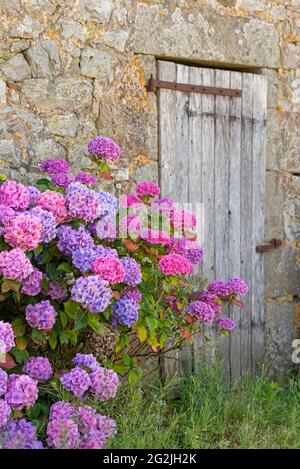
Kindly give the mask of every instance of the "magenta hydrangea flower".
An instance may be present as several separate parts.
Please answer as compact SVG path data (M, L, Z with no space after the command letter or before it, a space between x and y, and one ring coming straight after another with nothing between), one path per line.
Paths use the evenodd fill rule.
M89 375L91 384L91 389L94 394L101 400L111 399L115 397L119 386L119 379L117 373L112 370L99 366Z
M79 172L75 177L75 181L83 184L90 185L96 185L98 181L97 182L97 178L90 174L83 172Z
M63 385L65 389L71 392L76 396L82 396L89 388L91 383L89 375L86 371L79 367L74 367L70 372L63 375L60 380Z
M38 381L46 381L52 376L53 372L52 367L47 357L32 357L26 361L23 367L22 371L28 375L32 378Z
M136 215L132 214L132 215L122 217L121 219L120 226L121 236L127 238L128 235L137 237L140 235L141 227L141 222L140 218Z
M127 256L120 259L121 262L123 266L125 273L125 275L123 281L128 285L133 287L141 283L142 281L142 277L140 264L134 259Z
M236 328L236 324L234 321L227 317L221 317L216 320L216 325L219 329L226 330L230 331Z
M4 205L0 205L0 224L6 225L17 213L13 209L9 207Z
M182 274L187 275L193 273L193 266L190 261L183 256L175 253L172 253L161 257L158 266L159 270L166 275L178 275Z
M112 292L110 288L108 288L108 282L102 279L97 275L92 276L84 277L79 277L76 281L72 288L72 300L76 301L80 303L92 313L97 313L102 312L106 309L109 304L112 297Z
M40 170L41 172L45 172L52 176L53 175L62 173L66 173L69 171L70 167L69 163L64 159L60 158L56 159L48 159L42 162L40 166Z
M156 212L160 212L163 214L171 216L170 215L172 209L173 211L175 204L175 203L173 199L169 197L163 197L165 198L158 199L154 201L152 201L151 205L151 209L155 211Z
M34 249L38 246L42 230L42 227L39 218L32 215L21 214L10 219L9 223L5 225L4 235L5 241L9 244L14 248L19 248L23 251Z
M220 313L222 309L221 305L218 303L216 295L208 291L204 292L202 292L199 299L204 302L208 304L213 310L216 315Z
M6 425L11 414L11 409L10 407L5 400L0 399L0 431Z
M48 296L54 300L63 301L67 296L67 290L62 286L56 282L51 282L53 281L49 282L49 287L47 293Z
M30 261L23 252L20 248L16 248L9 251L4 251L0 252L0 273L3 277L7 279L21 281L27 278L34 270L32 265Z
M173 224L174 228L180 231L180 232L184 232L192 230L195 228L197 223L196 216L194 213L181 209L183 210L172 210L170 214L170 217Z
M202 301L195 301L191 303L190 302L189 313L190 315L196 317L198 320L203 321L211 325L215 316L215 313L213 309L209 304Z
M80 440L80 436L78 427L74 420L70 418L66 418L62 419L50 419L48 423L47 430L47 442L49 446L58 449L74 449L78 448Z
M35 204L40 196L41 195L41 191L39 191L36 187L32 186L27 186L27 189L29 193L30 197L30 206L35 205Z
M226 283L227 288L230 295L232 294L236 294L242 296L244 296L248 294L248 287L246 283L242 280L238 278L230 278Z
M63 419L61 420L67 419L74 416L75 414L75 410L73 406L69 403L65 401L58 401L52 405L50 409L49 418L51 420L58 420Z
M44 449L41 441L37 440L35 427L32 422L27 421L23 418L19 419L10 420L4 428L2 432L2 449ZM1 445L1 438L0 443Z
M65 173L58 173L53 175L52 174L51 180L54 185L58 187L67 188L73 181L74 183L74 178L69 175Z
M138 289L134 288L127 288L122 291L120 298L123 299L127 299L134 302L140 302L142 299L142 295Z
M29 213L33 215L39 219L41 224L41 231L40 242L43 242L48 243L53 239L55 238L57 233L56 228L57 222L56 224L56 219L52 212L43 209L39 207L35 207L27 213Z
M56 220L57 224L60 224L68 219L68 214L66 206L66 202L64 197L61 193L49 190L45 190L47 191L43 192L37 201L37 206L41 207L41 208L50 212L53 214Z
M148 196L154 197L158 197L160 194L160 187L154 183L150 181L144 181L146 182L141 182L136 185L136 192L139 197Z
M21 211L27 209L30 203L30 195L26 187L22 184L20 184L15 181L11 180L6 180L0 187L0 205L4 205L18 211Z
M57 231L58 237L57 248L62 252L67 255L71 255L77 250L81 248L90 248L94 247L94 242L91 234L87 231L83 225L79 226L78 230L73 229L71 226L64 225L59 227Z
M140 306L138 303L133 301L126 298L123 298L115 302L113 306L112 315L112 325L115 326L120 324L129 327L133 324L138 320Z
M0 396L4 396L2 395L5 394L7 389L8 376L6 372L0 368ZM1 345L0 347L0 353L1 351ZM1 329L1 324L0 327Z
M27 421L24 418L20 419L16 419L9 421L2 431L2 449L43 449L42 443L38 440L37 440L35 427L32 422Z
M91 354L85 354L77 353L73 359L73 363L77 366L84 366L90 368L91 370L95 370L99 365L99 364L96 358Z
M32 305L28 305L26 308L26 319L30 326L37 329L42 330L48 330L52 329L55 323L55 319L57 315L57 313L54 308L48 300Z
M192 262L192 264L197 264L201 262L203 255L203 249L194 241L189 240L185 238L172 238L169 243L168 250L170 252L174 252L182 255Z
M0 323L0 354L9 352L15 345L15 338L12 326L9 322L5 322L1 320Z
M99 199L96 192L90 189L84 185L78 182L74 182L69 185L67 189L66 198L66 203L69 215L74 218L78 218L82 219L86 222L91 222L95 220L99 217L101 213Z
M143 203L141 199L135 194L126 194L128 195L123 195L120 197L120 201L123 208L127 209L133 207L133 206L140 207L144 204Z
M142 229L140 233L140 237L146 241L151 244L155 244L166 245L170 243L170 237L168 233L162 230L155 230L147 228L143 229Z
M95 156L104 160L112 161L116 161L120 158L121 152L120 148L115 141L108 137L102 136L96 136L88 145L88 152L91 156Z
M37 386L36 381L29 376L24 374L20 375L14 374L10 374L7 385L7 390L5 394L5 399L9 406L15 409L20 410L24 407L30 407L34 405L38 397L38 390Z
M208 291L212 293L221 298L226 298L230 295L230 291L227 285L227 282L219 280L213 280L208 286Z
M101 258L97 257L92 264L92 268L93 272L101 277L101 279L105 280L111 284L115 284L120 283L124 281L125 271L123 266L120 260L115 258Z
M21 292L29 296L35 296L39 294L42 290L41 280L43 279L43 273L37 269L35 267L33 273L28 276L23 282L22 285Z

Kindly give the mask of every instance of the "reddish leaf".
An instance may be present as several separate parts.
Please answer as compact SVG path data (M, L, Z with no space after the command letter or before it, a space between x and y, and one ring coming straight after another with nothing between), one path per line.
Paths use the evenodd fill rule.
M5 356L4 360L2 360L2 356L0 353L0 367L6 369L10 369L15 367L16 365L16 363L13 358L10 354L6 353Z
M111 180L113 179L111 175L109 173L105 172L100 172L100 176L104 179L107 180Z
M139 246L131 241L132 240L126 239L123 240L123 245L130 251L137 251L139 248Z
M245 307L244 303L242 301L238 300L236 298L232 300L231 299L231 303L242 309Z
M196 241L197 237L198 236L194 233L186 232L184 234L186 238L192 241Z
M160 348L160 344L154 344L152 345L151 346L151 347L154 352L158 352L159 351L161 347Z
M187 315L186 318L185 318L188 323L191 324L195 322L196 318L195 318L191 316Z
M192 336L190 332L185 328L183 328L183 330L182 337L187 340L193 339L192 338Z

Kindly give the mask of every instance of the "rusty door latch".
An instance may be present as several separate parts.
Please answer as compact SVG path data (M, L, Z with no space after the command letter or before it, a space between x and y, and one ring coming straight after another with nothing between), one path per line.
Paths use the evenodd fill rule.
M283 243L283 241L278 239L272 239L270 242L265 244L256 246L256 252L259 253L269 252L270 251L279 248Z

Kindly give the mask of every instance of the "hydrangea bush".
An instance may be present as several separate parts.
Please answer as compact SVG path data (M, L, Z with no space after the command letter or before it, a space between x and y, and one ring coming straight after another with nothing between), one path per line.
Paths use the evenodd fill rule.
M221 315L224 307L231 303L242 307L242 302L236 297L247 295L248 288L241 279L215 280L205 289L192 287L189 280L202 260L203 250L197 243L195 232L197 222L195 214L181 208L169 197L160 198L160 187L149 181L138 183L134 192L121 196L119 202L113 194L97 188L97 177L84 172L72 176L68 162L62 159L50 159L43 162L40 169L48 175L33 186L26 186L1 176L0 189L0 433L0 446L7 448L104 448L116 431L116 422L98 413L102 401L115 397L119 383L119 375L128 377L129 384L135 384L142 375L141 363L145 357L164 354L166 341L175 348L192 339L204 323L224 333L235 328L234 321ZM89 143L88 148L91 159L97 166L101 178L110 179L109 162L117 162L120 157L120 148L112 139L98 136ZM104 336L109 328L115 329L117 340L114 351L100 362L93 354L76 353L78 344L90 332ZM59 350L74 350L73 368L67 371L50 363L47 357Z

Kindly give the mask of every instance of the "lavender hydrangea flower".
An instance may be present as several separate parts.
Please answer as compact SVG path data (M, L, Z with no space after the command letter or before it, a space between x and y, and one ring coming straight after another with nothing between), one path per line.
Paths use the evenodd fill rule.
M79 172L75 177L75 181L83 184L90 185L96 185L98 181L97 182L97 178L90 174L83 172Z
M74 182L69 185L67 189L66 198L66 203L69 215L74 218L78 218L82 219L86 222L91 222L97 219L101 214L100 204L98 196L96 192L91 190L84 185L78 182Z
M101 279L97 274L92 276L78 278L72 288L72 300L76 301L80 303L92 313L97 313L102 312L106 309L110 302L112 295L111 289L107 287L109 282Z
M0 252L0 275L7 279L21 281L27 278L34 270L32 265L30 261L26 256L23 251L19 248L15 248L8 251L4 251Z
M230 278L226 283L226 285L230 294L237 294L241 296L244 296L248 294L248 287L246 283L242 280L238 278Z
M47 428L47 441L48 445L57 449L75 449L79 446L80 436L77 424L70 418L67 419L53 419L49 420Z
M0 224L4 225L7 223L9 223L10 219L16 216L17 212L13 209L5 205L0 205Z
M36 187L32 186L27 186L27 189L29 193L30 199L30 205L34 205L37 201L41 194L41 193Z
M125 271L124 283L128 284L130 286L135 286L141 283L142 281L141 269L139 263L132 258L128 257L124 257L120 259L122 264Z
M132 301L125 298L126 299L121 299L117 301L113 306L112 317L112 325L115 326L119 324L123 325L127 325L129 327L138 320L139 312L140 305L137 303Z
M97 251L93 248L80 248L73 252L72 257L72 264L82 272L87 272L91 270L91 266L97 255L96 252Z
M38 218L39 218L42 228L40 239L40 242L43 242L48 243L53 239L55 238L57 234L56 228L57 222L56 224L56 219L52 212L43 209L39 207L34 207L29 213L30 213Z
M12 326L10 323L5 322L1 320L0 323L0 354L9 352L15 345L15 338Z
M6 372L0 368L0 396L1 396L6 393L7 388L8 376Z
M66 390L71 391L76 397L81 396L87 391L91 384L89 375L86 371L79 367L74 367L70 372L63 375L60 380Z
M11 409L10 407L5 400L1 400L0 398L0 431L6 425L11 414Z
M91 390L100 400L110 399L115 397L118 389L119 383L119 379L117 374L112 370L107 369L103 367L99 366L90 374Z
M234 321L229 318L225 317L221 317L216 320L216 325L219 329L226 330L230 331L236 328L236 324Z
M39 270L35 268L33 273L28 276L23 282L22 285L21 292L29 296L35 296L39 294L42 290L41 281L43 277L43 274Z
M88 151L91 156L96 156L105 160L112 161L117 161L120 157L121 151L119 146L111 138L103 136L96 136L88 145Z
M7 390L5 394L5 399L9 406L15 409L20 410L24 407L30 407L34 405L38 397L38 390L37 385L35 380L25 374L21 375L12 374L9 377L7 385Z
M37 329L42 330L48 330L52 329L55 323L55 319L57 315L57 313L54 308L48 300L32 305L28 305L26 308L26 319L30 326Z
M98 366L100 366L96 358L91 354L85 354L77 353L73 359L73 363L77 366L84 366L89 368L92 370L96 370Z
M67 255L72 255L74 251L75 251L81 248L90 248L94 246L94 242L91 235L85 228L82 224L79 227L77 231L70 226L64 225L59 227L57 231L58 235L58 241L57 246L60 251Z
M22 211L27 209L29 205L30 201L30 195L27 189L24 185L17 182L13 180L7 180L0 186L0 204L18 211L18 210Z
M52 376L53 372L52 367L47 357L32 357L26 361L23 367L22 371L28 375L32 378L38 381L46 381Z
M2 434L2 449L42 449L43 447L42 443L37 439L36 434L36 430L32 422L27 421L23 418L9 421L7 425L4 428Z
M70 167L69 163L64 159L60 158L56 159L48 159L41 163L40 167L40 171L42 172L46 172L51 176L55 174L63 173L67 173L69 171Z
M49 420L54 420L67 419L74 416L75 414L75 410L73 406L69 403L64 401L58 401L52 405L50 409Z
M195 301L191 303L190 304L189 314L192 316L195 316L198 320L203 321L211 325L215 316L215 313L212 307L208 304L202 301Z
M100 414L95 413L94 409L79 408L78 413L78 417L80 423L84 421L87 424L83 425L82 438L81 437L80 448L83 449L102 449L106 447L108 443L109 438L117 433L116 423L114 420ZM88 430L87 425L90 424Z
M121 294L121 299L127 299L134 302L140 302L142 299L142 295L138 289L134 288L125 288Z
M101 214L101 217L105 216L112 217L113 217L118 213L119 209L119 205L117 200L115 196L113 194L100 190L97 194L99 198Z

